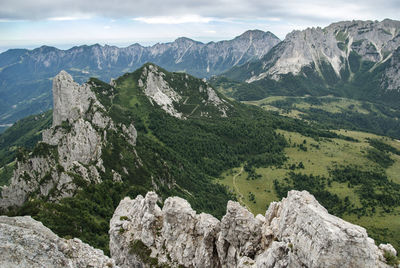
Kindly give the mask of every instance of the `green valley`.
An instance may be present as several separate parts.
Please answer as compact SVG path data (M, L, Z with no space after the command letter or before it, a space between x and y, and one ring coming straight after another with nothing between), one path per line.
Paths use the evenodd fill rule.
M352 139L322 138L315 139L293 132L281 130L277 132L283 134L290 145L284 149L288 160L281 166L265 167L248 166L246 171L240 172L241 168L235 168L223 173L220 183L228 186L253 213L263 213L270 202L279 200L286 195L281 192L283 188L302 190L307 190L315 195L318 200L331 212L349 221L365 227L370 235L378 241L388 241L396 247L400 247L400 175L400 141L362 132L342 130L336 132ZM352 184L349 180L337 179L343 176L358 177L354 174L360 174L364 185L369 185L377 188L368 190L373 192L373 202L367 202L361 191L365 191L361 184ZM380 155L384 155L393 160L389 167L382 167L376 159L370 157L370 151L378 150ZM382 181L377 184L388 186L382 188L368 184L366 174L371 174ZM379 199L384 190L393 198L387 203ZM385 144L388 148L392 148L393 153L383 149L375 144Z
M272 111L284 116L306 120L306 121L318 123L328 129L346 129L363 131L400 139L400 110L385 105L346 98L336 97L328 95L319 97L311 96L298 97L286 96L273 96L254 101L244 101L244 103L260 106L265 110Z

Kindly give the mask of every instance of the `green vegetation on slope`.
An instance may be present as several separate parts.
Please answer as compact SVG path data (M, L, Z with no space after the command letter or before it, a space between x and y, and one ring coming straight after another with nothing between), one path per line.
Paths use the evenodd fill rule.
M355 52L362 41L352 43L352 49L349 54L348 58L340 58L342 68L339 76L334 70L331 64L327 61L320 59L317 66L313 63L303 66L300 71L296 74L291 73L279 75L279 79L274 79L270 76L266 75L262 78L250 83L244 82L255 76L264 74L279 58L280 52L279 46L285 46L284 42L276 46L261 59L232 69L224 74L211 80L212 83L221 91L226 93L231 97L237 100L244 101L260 100L267 97L283 95L288 96L301 96L310 95L316 97L331 94L338 97L343 97L377 103L391 106L396 108L400 108L399 104L400 96L398 90L387 90L388 81L385 81L384 72L391 66L391 60L383 61L378 64L374 62L366 60L362 60L361 56ZM339 38L338 43L339 48L346 50L346 45L343 41L344 35L340 34L336 37ZM400 53L400 50L398 49L393 52L392 58L396 67Z
M36 143L41 140L42 136L41 134L43 130L48 128L51 126L52 118L52 111L49 111L42 114L29 116L16 122L12 127L8 128L5 132L0 135L0 186L8 184L13 172L14 164L13 162L17 155L19 148L23 147L32 150Z
M400 156L396 154L400 147L400 142L391 139L361 132L342 130L337 133L353 138L351 140L328 138L313 139L292 131L279 131L289 141L290 146L284 149L288 160L283 166L259 167L254 168L252 172L258 175L252 180L247 171L240 173L237 168L224 172L219 182L229 187L253 213L264 213L270 202L277 201L286 196L288 190L294 189L310 191L328 211L351 222L365 227L370 235L379 243L384 242L391 242L396 248L400 248L400 176ZM388 154L393 161L392 165L384 168L367 156L370 149L375 149Z
M266 110L275 111L282 115L291 117L300 118L307 121L316 122L328 129L338 129L343 128L347 129L364 131L396 138L400 138L400 110L391 108L384 105L344 98L340 98L331 96L315 97L310 96L302 97L275 96L256 101L250 101L245 103L260 106Z
M211 213L217 217L224 215L227 201L236 198L223 186L213 184L214 177L248 159L257 166L281 165L285 159L283 150L287 143L283 136L274 132L277 125L301 129L307 135L319 135L317 130L311 128L302 123L287 119L283 119L254 107L228 101L232 107L229 117L223 118L218 112L205 106L198 108L208 112L208 117L192 116L185 120L180 120L169 115L150 102L137 85L142 71L141 69L133 73L127 74L117 79L115 88L96 79L90 79L94 91L110 116L116 124L116 130L107 129L107 140L102 149L102 157L106 171L99 171L103 182L96 185L88 185L78 176L73 176L82 188L74 197L62 199L59 203L52 203L32 195L23 207L10 213L14 215L31 215L62 236L75 236L108 253L107 224L120 199L126 196L134 197L139 193L143 194L156 188L162 199L174 195L187 199L195 210ZM184 74L165 73L166 80L178 81L184 77L187 81L188 86L186 94L194 100L201 98L196 95L202 82ZM128 144L119 134L121 130L120 123L128 125L132 122L139 131L135 147ZM113 182L113 170L121 174L123 183ZM321 135L335 135L335 134L321 131ZM39 144L32 151L41 152ZM196 90L196 94L190 95L190 90Z
M308 189L332 212L365 227L379 241L388 241L398 247L399 228L397 212L399 208L395 205L389 206L383 201L384 206L375 202L383 191L392 192L400 182L396 174L400 174L400 157L396 151L400 149L395 141L364 133L321 130L319 125L277 115L255 107L225 100L232 106L227 118L220 117L220 113L202 104L199 89L203 82L187 75L163 71L166 79L179 88L183 86L182 95L187 97L176 105L182 107L187 104L199 105L198 109L208 113L208 117L201 117L199 113L192 113L191 109L182 108L188 119L182 120L170 116L149 101L137 84L144 68L117 78L115 88L94 78L90 80L94 91L110 116L116 124L116 130L107 130L107 140L102 149L105 171L99 171L103 182L96 185L88 185L80 178L74 178L83 187L74 197L62 199L59 203L52 203L32 195L24 206L9 213L13 215L31 215L63 237L77 237L108 253L108 222L120 200L126 196L134 197L156 188L162 199L174 195L187 199L195 210L211 213L217 217L224 215L227 201L236 197L255 213L264 213L270 201L279 200L289 188ZM380 188L371 193L371 199L363 199L357 191L361 186L353 182L350 188L348 176L341 180L332 178L333 171L356 166L362 172L377 172L387 188ZM121 130L120 123L127 125L133 123L138 131L136 146L129 145L120 135ZM383 167L368 159L368 151L372 149L388 157L394 161ZM122 182L113 182L113 170L122 175ZM46 148L39 144L29 151L43 153ZM220 184L215 183L214 177L223 177ZM23 137L31 139L33 133L27 132ZM376 180L368 180L372 182L367 187L376 185ZM10 172L6 167L2 172ZM376 167L371 170L364 167Z
M0 135L0 167L14 160L16 153L16 149L19 147L24 147L30 149L32 149L35 145L42 137L41 132L45 129L50 128L52 121L52 111L49 111L42 114L29 116L16 122L12 127L8 128L5 132Z

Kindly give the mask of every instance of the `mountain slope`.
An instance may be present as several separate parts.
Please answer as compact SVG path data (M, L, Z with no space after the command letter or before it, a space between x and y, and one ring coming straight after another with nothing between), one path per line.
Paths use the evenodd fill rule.
M350 21L334 23L325 28L309 28L303 31L293 31L280 43L261 59L230 70L224 75L232 80L246 82L247 85L237 85L234 97L243 100L260 99L270 95L292 95L301 96L307 94L322 96L329 94L360 99L380 101L398 106L400 84L398 79L400 44L400 22L386 19L380 22L376 21ZM252 87L253 93L246 94L246 89Z
M45 111L51 108L51 95L49 89L51 85L51 79L62 70L68 70L80 84L90 77L96 77L102 80L106 81L138 68L147 62L153 62L171 71L184 71L199 77L209 77L223 72L233 67L261 57L280 40L271 33L255 30L248 31L232 40L227 41L213 42L205 44L186 38L181 38L169 43L159 44L149 47L143 47L137 43L125 48L120 48L113 46L102 46L98 45L74 47L68 50L60 50L53 47L43 46L33 50L13 49L0 54L0 124L11 123L25 116Z
M226 201L233 198L223 186L213 184L212 178L218 176L222 171L240 164L245 159L253 159L264 165L276 164L285 160L282 151L286 141L274 132L274 127L279 121L275 116L267 115L260 110L234 103L224 98L203 81L183 73L170 73L153 64L146 64L135 72L126 74L108 84L94 78L82 85L76 84L64 70L53 81L54 105L52 127L42 132L42 140L31 150L21 150L17 155L14 174L8 187L2 189L1 207L8 210L8 214L31 215L62 236L71 235L107 250L107 223L119 201L125 196L134 197L149 190L155 190L164 198L174 194L187 198L196 209L210 212L217 216L223 215Z
M251 192L239 190L238 197L243 201L242 193L258 201L259 193L269 198L265 186L256 184L264 179L259 180L258 170L270 168L278 172L289 169L287 150L291 149L306 157L308 144L318 147L317 142L328 144L338 151L341 143L359 144L355 138L322 130L318 126L264 112L259 108L230 101L214 90L208 83L183 73L171 73L153 64L146 64L134 72L126 74L108 84L94 78L82 85L75 83L69 74L63 71L54 79L54 105L52 126L42 132L42 140L31 150L18 150L14 173L9 186L3 188L0 203L8 215L31 215L61 236L78 237L94 246L108 250L108 223L118 203L126 196L133 198L150 190L155 190L160 197L160 203L172 194L187 199L195 210L208 212L217 217L224 215L226 202L234 197L231 192L216 179L233 168L243 166L243 171L249 175L245 189L256 188ZM380 186L384 195L375 190L377 181L369 176L365 191L373 195L365 197L368 202L360 204L352 198L347 203L345 197L326 188L326 179L315 176L301 180L331 212L339 215L379 217L383 205L385 214L396 220L400 199L397 182L385 175L385 169L379 169L376 178L386 183ZM399 160L389 155L388 150L396 152L393 148L381 145L383 151L371 150L371 158L383 158L383 165L392 164L398 166ZM384 232L390 225L386 222L380 225L379 241L390 241L397 245L398 232ZM290 178L279 180L280 189L305 186L292 184ZM354 187L344 184L344 189L349 196L358 196L359 184ZM286 130L303 138L299 142L293 138L283 138ZM368 169L357 170L357 174L368 174ZM237 186L241 188L241 178L236 177ZM268 202L256 203L264 209ZM314 167L302 159L306 168ZM280 178L276 176L266 176L271 180ZM326 168L335 167L330 161ZM15 131L15 125L7 133ZM379 163L368 167L379 167ZM27 132L29 137L36 133ZM295 168L301 165L295 162ZM353 163L344 162L347 166ZM292 148L285 148L290 144Z

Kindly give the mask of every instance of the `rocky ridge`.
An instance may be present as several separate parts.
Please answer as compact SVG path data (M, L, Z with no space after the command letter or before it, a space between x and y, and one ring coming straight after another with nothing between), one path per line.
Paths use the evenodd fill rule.
M75 83L70 75L63 70L53 79L53 91L54 103L52 127L42 133L42 140L31 153L21 152L18 159L10 185L2 188L0 203L0 208L6 209L13 206L21 206L28 198L45 197L51 201L55 201L65 197L71 196L83 185L90 183L98 183L102 181L100 173L105 171L102 158L102 148L107 142L107 131L115 131L122 128L121 134L134 147L137 133L132 123L128 126L116 125L107 114L104 107L97 99L88 82L82 85Z
M242 64L250 60L259 59L280 41L273 33L256 30L250 30L233 39L215 42L203 43L184 37L179 38L172 42L164 43L158 43L152 46L146 47L136 43L127 47L121 48L107 45L103 46L97 44L90 46L85 45L72 48L68 50L60 50L54 47L44 46L31 51L22 49L21 53L17 53L13 50L9 50L10 58L3 54L4 60L4 66L0 56L0 67L8 67L11 62L21 60L28 64L34 63L37 67L45 69L58 68L60 67L66 69L73 68L74 70L79 69L81 74L85 74L87 67L91 70L108 70L112 73L120 73L127 68L133 70L138 68L148 62L153 62L158 65L171 71L185 71L193 75L200 77L207 77L223 72L234 66ZM103 79L109 79L112 77L103 77ZM12 59L11 54L17 58Z
M99 268L112 267L119 268L115 264L114 260L104 255L102 251L94 248L76 238L72 239L64 239L59 237L41 223L28 216L22 217L12 217L0 216L0 267L16 268L29 267L80 267L84 268L89 267L94 267Z
M167 77L167 72L164 71L159 67L153 64L146 64L142 69L140 77L138 81L138 85L150 101L152 105L156 104L161 107L164 111L173 116L180 119L185 119L193 115L197 110L197 114L204 117L211 116L209 109L216 111L221 117L227 117L227 113L232 106L226 101L218 96L216 92L208 83L189 76L185 74L180 74L177 76L171 77ZM192 105L195 103L197 104L188 112L182 112L184 106ZM173 85L177 82L185 82L182 84ZM192 80L196 81L192 84Z
M383 256L385 250L394 256L397 253L391 245L381 245L377 247L364 228L348 223L330 214L307 192L290 191L287 198L270 204L265 216L257 215L256 217L238 203L230 201L227 206L227 212L221 221L208 214L196 214L187 201L177 197L167 198L162 209L156 204L160 201L156 193L150 192L145 197L139 196L133 200L126 198L120 202L110 222L110 247L111 255L120 267L150 267L156 265L195 267L354 267L388 267Z
M154 192L147 193L146 197L139 195L133 200L128 197L121 201L110 222L110 244L111 258L105 256L101 250L95 249L78 239L68 239L60 238L42 224L28 216L20 217L0 216L0 267L194 267L352 267L388 267L386 256L396 256L397 252L390 244L381 244L378 248L368 236L364 228L349 223L329 214L308 192L290 191L287 197L278 202L271 203L265 215L257 215L256 217L238 203L232 201L228 202L226 214L221 221L206 213L197 214L184 199L173 197L166 199L162 210L157 204L160 200Z
M288 34L283 42L262 59L262 68L254 72L251 76L247 78L246 82L250 83L268 77L278 81L281 75L290 73L296 75L302 72L302 68L309 66L313 66L320 75L324 72L322 64L326 63L331 67L338 78L343 78L343 71L347 68L350 72L350 77L356 70L351 68L351 57L358 56L364 61L372 62L375 64L369 68L372 70L392 57L395 50L400 44L400 21L384 20L380 22L376 21L348 21L335 23L323 28L311 28L301 31L294 31ZM400 84L395 84L394 81L389 83L388 88L399 88Z

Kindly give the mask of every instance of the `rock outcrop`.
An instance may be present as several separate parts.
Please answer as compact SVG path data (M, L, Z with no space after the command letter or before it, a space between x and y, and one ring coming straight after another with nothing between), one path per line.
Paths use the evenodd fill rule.
M182 118L182 113L178 112L175 108L173 104L179 102L182 98L174 89L170 87L164 78L165 74L159 71L155 65L149 65L144 68L141 79L139 80L139 86L143 87L144 92L151 102L155 102L164 110L171 115L178 118ZM146 80L142 83L142 79Z
M400 47L393 52L393 53L392 57L388 59L388 68L386 68L383 76L381 79L381 88L382 88L386 89L390 91L396 90L394 91L400 91L400 77L399 72L400 74ZM400 40L400 35L399 38Z
M3 187L0 202L0 208L6 209L15 206L21 206L28 198L45 197L52 201L56 201L64 197L72 196L82 185L101 182L100 172L105 172L102 157L102 149L107 142L107 131L121 130L120 132L130 145L135 146L137 132L132 123L128 126L115 124L106 112L106 108L98 101L90 83L86 83L82 85L77 84L67 72L62 71L53 79L53 93L54 103L52 127L42 133L42 140L31 153L21 153L16 166L10 185Z
M138 83L139 86L152 105L156 104L161 107L164 111L173 116L180 119L185 119L191 116L198 116L209 117L217 115L226 118L231 106L227 101L219 97L216 91L206 82L190 76L186 74L168 73L157 66L149 63L143 66Z
M289 191L288 197L279 202L273 202L264 216L258 214L256 217L238 203L230 201L227 207L227 212L221 221L207 214L197 214L184 199L173 197L166 199L162 210L156 203L160 201L156 193L150 192L145 197L139 196L133 200L126 198L120 202L110 222L110 249L112 257L120 267L150 267L157 264L162 265L192 267L369 267L388 267L383 256L384 250L396 255L395 250L389 245L376 246L364 228L349 223L328 213L308 192Z
M22 217L12 217L0 216L0 267L14 268L59 267L65 267L84 268L88 267L99 268L109 268L113 267L118 268L115 264L114 260L104 255L102 251L94 248L76 238L68 240L59 237L41 223L28 216Z

